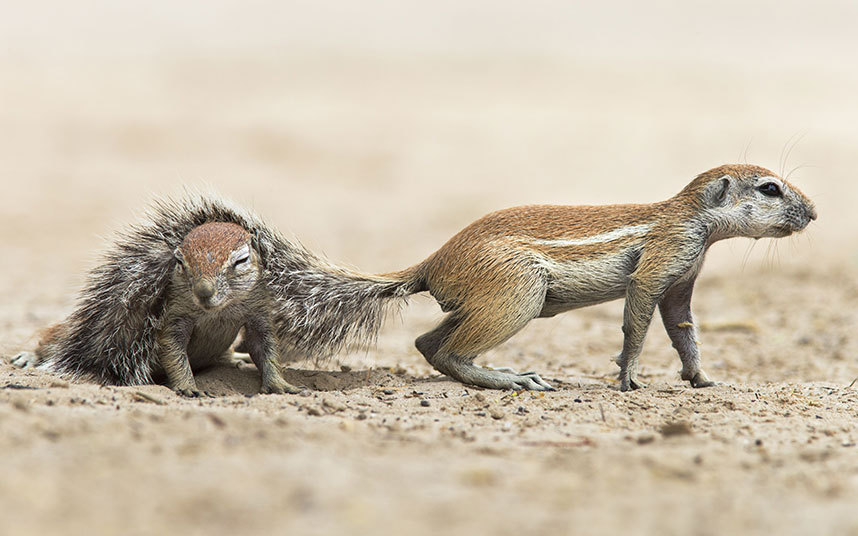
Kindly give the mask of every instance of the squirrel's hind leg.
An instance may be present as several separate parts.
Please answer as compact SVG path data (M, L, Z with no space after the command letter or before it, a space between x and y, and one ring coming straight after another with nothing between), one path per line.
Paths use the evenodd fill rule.
M490 348L506 340L524 326L531 318L519 317L511 324L500 319L490 324L490 330L484 319L456 312L450 315L435 329L419 337L415 342L417 348L432 366L442 373L463 383L491 389L499 389L549 391L555 389L534 372L518 373L508 368L491 369L474 365L473 360L479 352L475 348Z
M456 380L466 384L492 389L528 390L543 391L556 390L535 372L518 373L509 368L495 369L490 369L474 365L472 357L467 357L453 353L445 348L435 349L440 330L444 327L443 323L439 328L423 335L417 339L416 345L427 360L436 370Z
M245 354L249 354L249 346L247 342L246 334L244 328L242 327L236 340L234 343L233 348L234 352ZM245 362L251 362L241 357L237 358Z

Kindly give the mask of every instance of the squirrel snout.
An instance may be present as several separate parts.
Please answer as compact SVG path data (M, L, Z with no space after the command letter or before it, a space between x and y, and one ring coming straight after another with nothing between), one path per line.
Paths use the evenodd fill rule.
M201 303L205 303L209 301L215 293L215 286L212 281L206 279L196 282L193 286L193 293L198 298Z

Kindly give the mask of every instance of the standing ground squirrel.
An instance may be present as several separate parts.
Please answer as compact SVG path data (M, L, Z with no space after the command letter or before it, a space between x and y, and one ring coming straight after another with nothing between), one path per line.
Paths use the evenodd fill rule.
M695 323L690 308L693 287L708 247L718 240L734 237L783 237L803 229L817 216L814 204L795 187L762 166L725 165L700 174L675 197L652 204L599 206L526 206L502 210L483 217L461 231L422 263L400 272L373 276L338 270L345 283L322 289L316 298L293 296L302 314L292 339L311 356L343 345L343 337L332 340L329 331L349 329L350 318L366 319L381 314L386 299L428 290L448 316L433 330L417 338L416 347L437 370L461 382L488 388L550 390L550 386L534 372L519 374L507 369L488 369L473 365L475 357L509 339L532 319L625 297L623 350L617 358L621 391L643 387L636 377L638 357L654 311L659 307L666 330L682 362L681 378L695 387L712 386L712 382L701 368ZM381 318L351 330L351 334L371 340ZM288 325L299 317L289 317L282 308L274 314L277 325ZM300 277L321 279L330 277L324 273L306 273Z

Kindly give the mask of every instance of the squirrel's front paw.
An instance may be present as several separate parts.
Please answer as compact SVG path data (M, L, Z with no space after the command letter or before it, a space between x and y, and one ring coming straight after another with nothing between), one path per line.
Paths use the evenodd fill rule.
M718 382L711 380L703 370L700 370L689 380L692 387L696 388L700 388L711 387L718 385Z

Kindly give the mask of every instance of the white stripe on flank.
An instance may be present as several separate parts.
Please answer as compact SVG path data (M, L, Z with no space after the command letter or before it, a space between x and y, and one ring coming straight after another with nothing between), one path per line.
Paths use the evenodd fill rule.
M588 245L603 243L629 237L645 235L651 228L650 223L619 228L605 233L587 237L571 239L535 239L530 242L534 244L558 247Z

